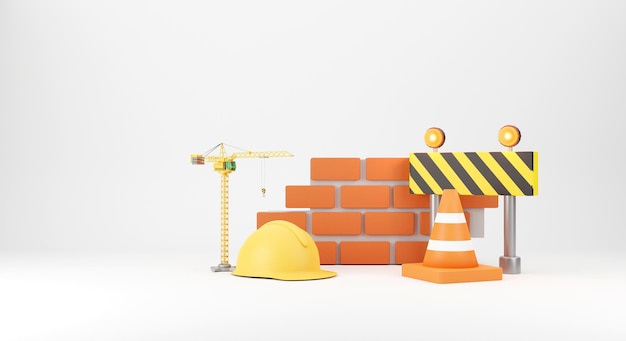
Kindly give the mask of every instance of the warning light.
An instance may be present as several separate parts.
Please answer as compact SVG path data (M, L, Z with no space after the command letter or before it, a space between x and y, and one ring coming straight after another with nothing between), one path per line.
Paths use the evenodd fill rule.
M424 136L424 140L427 146L436 149L440 147L444 144L445 140L445 135L442 129L436 127L432 127L428 129L427 130Z
M519 143L521 138L521 134L518 128L512 125L505 125L499 130L498 135L498 139L501 144L506 147L511 148Z

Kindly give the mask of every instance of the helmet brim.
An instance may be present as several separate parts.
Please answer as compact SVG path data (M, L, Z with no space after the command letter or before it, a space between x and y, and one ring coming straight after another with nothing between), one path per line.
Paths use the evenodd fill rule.
M275 273L272 277L258 276L253 276L241 274L236 271L231 272L234 275L243 277L266 278L288 281L292 281L313 280L324 279L334 277L338 274L332 271L323 270L319 270L307 271L297 271L286 273Z

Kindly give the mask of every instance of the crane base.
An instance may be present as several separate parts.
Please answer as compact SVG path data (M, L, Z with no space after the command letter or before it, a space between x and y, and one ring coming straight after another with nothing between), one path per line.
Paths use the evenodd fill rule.
M213 266L211 267L211 271L216 272L232 272L235 268L236 267L229 264L220 264L217 266Z

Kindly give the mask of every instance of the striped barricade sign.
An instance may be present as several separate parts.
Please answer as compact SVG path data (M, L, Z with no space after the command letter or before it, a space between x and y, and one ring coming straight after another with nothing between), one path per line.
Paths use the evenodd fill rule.
M499 195L522 196L538 196L538 152L531 152L504 151L500 152L445 152L411 153L409 157L410 169L409 182L410 194L442 194L444 189L455 189L460 195Z

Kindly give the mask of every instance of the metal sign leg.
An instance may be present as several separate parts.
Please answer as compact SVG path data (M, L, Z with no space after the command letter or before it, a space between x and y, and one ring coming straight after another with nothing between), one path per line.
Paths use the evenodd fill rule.
M521 258L516 256L516 210L516 205L515 196L506 195L508 196L503 196L504 206L504 256L499 257L499 265L503 270L504 274L521 274Z

